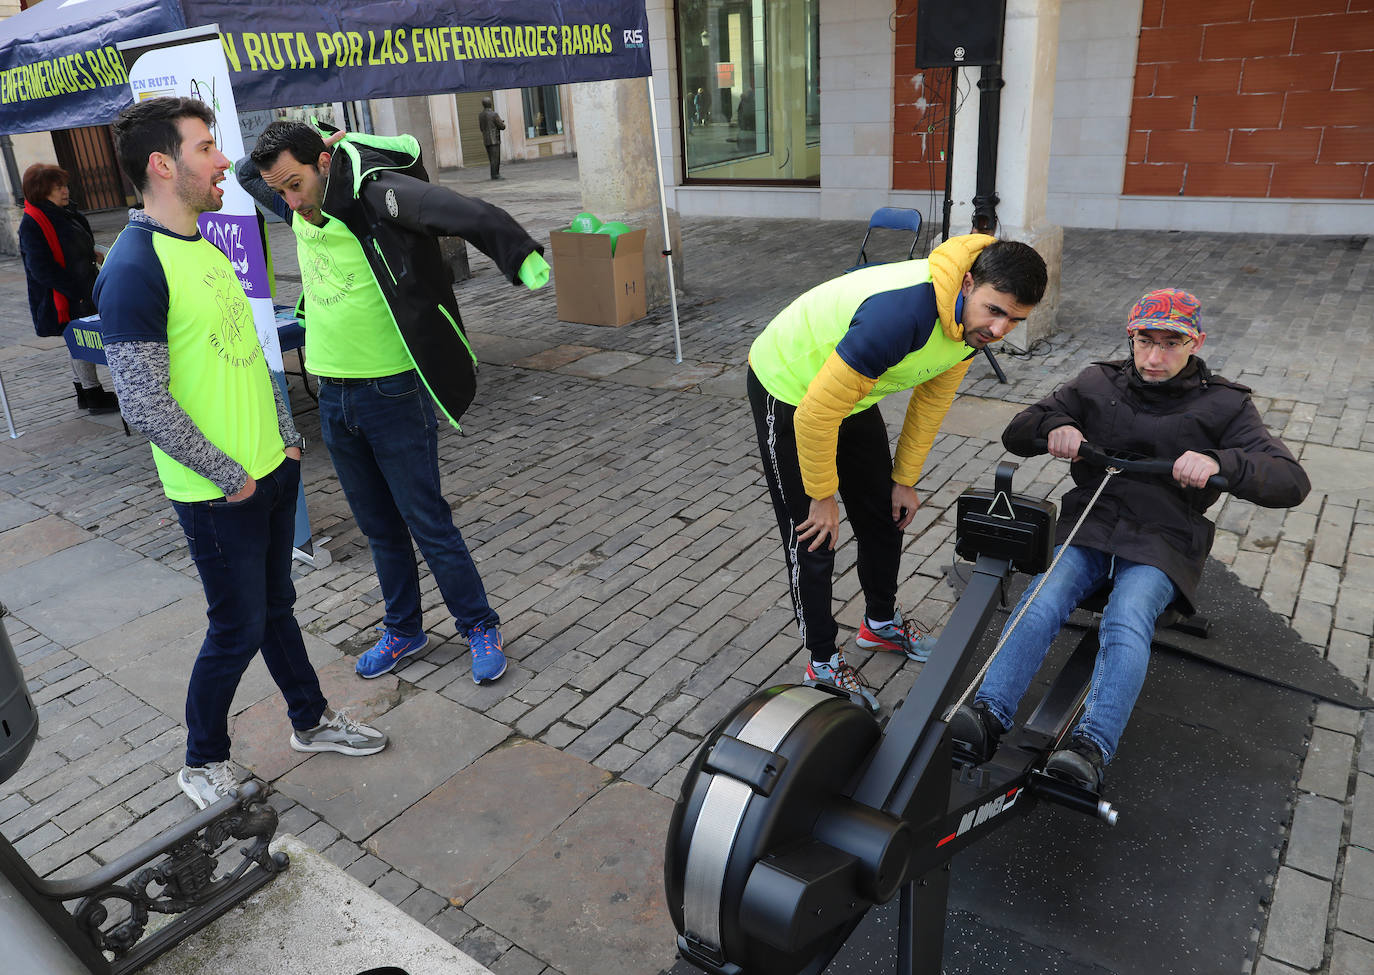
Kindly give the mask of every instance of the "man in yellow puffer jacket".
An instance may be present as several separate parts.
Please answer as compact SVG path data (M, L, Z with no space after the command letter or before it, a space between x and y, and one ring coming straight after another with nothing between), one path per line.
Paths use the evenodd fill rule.
M835 684L879 707L835 643L839 629L832 613L832 579L839 518L836 494L842 497L858 543L857 571L867 604L856 642L863 648L901 653L918 662L929 657L930 645L901 616L895 603L902 534L919 503L914 489L933 441L973 355L1017 326L1041 299L1048 279L1044 260L1028 245L977 234L949 239L926 259L866 267L812 288L783 310L754 341L749 354L748 389L765 473L784 545L791 594L804 645L811 655L806 677ZM884 396L907 389L913 390L893 461L886 427L876 404Z

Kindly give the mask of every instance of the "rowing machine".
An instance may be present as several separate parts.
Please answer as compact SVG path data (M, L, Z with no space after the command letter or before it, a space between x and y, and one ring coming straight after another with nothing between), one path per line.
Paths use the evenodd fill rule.
M1045 798L1114 823L1115 811L1095 795L1042 775L1044 760L1072 724L1092 662L1069 664L1051 687L1027 726L985 766L956 768L945 717L956 696L956 678L964 671L1013 571L1045 572L1053 548L1055 509L1051 503L1013 494L1014 463L997 468L994 491L967 490L958 500L956 552L975 563L969 584L907 697L883 729L864 706L830 685L785 685L758 692L735 708L704 741L686 777L669 826L665 865L667 897L681 956L712 975L815 975L825 968L869 908L901 892L898 973L939 973L951 856Z

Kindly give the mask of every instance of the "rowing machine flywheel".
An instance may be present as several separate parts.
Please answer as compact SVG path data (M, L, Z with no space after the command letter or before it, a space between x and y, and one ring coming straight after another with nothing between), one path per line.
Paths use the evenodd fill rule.
M844 940L850 924L872 905L892 898L902 881L913 849L909 826L886 814L847 798L881 731L874 716L836 688L785 685L758 692L734 709L705 740L682 785L670 824L665 859L666 892L682 955L698 967L723 975L793 975Z

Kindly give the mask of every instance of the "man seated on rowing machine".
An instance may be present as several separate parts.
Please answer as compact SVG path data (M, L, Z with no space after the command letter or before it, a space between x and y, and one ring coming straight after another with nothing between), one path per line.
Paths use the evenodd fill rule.
M1126 328L1132 357L1118 361L1094 363L1051 395L1015 416L1002 435L1005 448L1022 457L1047 452L1070 462L1074 486L1063 497L1058 527L1057 565L992 662L971 706L961 705L950 720L951 736L982 763L992 757L1002 734L1012 726L1020 702L1064 621L1081 601L1110 582L1114 584L1100 624L1099 648L1084 711L1067 745L1049 756L1045 772L1094 792L1100 791L1104 767L1111 761L1146 675L1155 620L1170 606L1190 616L1196 590L1216 529L1204 514L1220 493L1206 484L1216 473L1225 478L1233 495L1265 507L1290 507L1301 503L1311 489L1308 477L1283 443L1266 429L1246 387L1212 374L1198 355L1205 341L1198 298L1175 288L1146 293L1132 308ZM1106 472L1079 461L1078 447L1085 442L1109 450L1176 459L1170 478L1122 473L1111 477L1067 548L1063 543L1084 513ZM1008 620L1009 629L1043 577L1037 576Z

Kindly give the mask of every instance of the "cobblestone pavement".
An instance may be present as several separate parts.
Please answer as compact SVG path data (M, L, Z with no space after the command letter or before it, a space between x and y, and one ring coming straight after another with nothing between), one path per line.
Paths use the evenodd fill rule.
M684 363L675 365L667 309L620 330L556 322L553 286L535 295L509 286L479 254L457 296L483 365L479 397L458 431L440 433L442 481L504 623L511 669L497 685L477 687L429 573L422 567L427 625L439 645L390 676L364 684L352 677L353 658L372 641L383 610L371 562L322 448L304 458L310 521L334 557L326 568L298 572L298 614L330 697L390 730L395 746L370 760L290 752L282 707L261 666L250 672L236 699L235 759L275 786L285 828L500 974L655 972L674 960L658 875L664 822L697 744L724 712L754 689L803 675L743 392L743 360L750 340L791 297L852 263L862 224L691 218L683 221L685 272L680 306ZM1374 278L1374 250L1361 239L1067 230L1059 331L1030 358L1001 358L1012 382L1002 386L977 362L931 457L901 569L900 604L937 626L952 606L940 575L952 556L952 500L1003 456L997 437L1006 412L1040 397L1089 360L1121 355L1124 312L1144 289L1168 285L1193 289L1204 301L1210 365L1256 389L1262 414L1308 465L1316 488L1301 508L1279 512L1225 500L1214 553L1353 682L1368 691L1374 612ZM199 582L142 440L124 436L117 419L75 413L66 351L30 332L21 266L0 261L0 367L21 439L0 438L0 597L14 613L5 620L41 714L42 735L25 767L0 789L0 828L40 873L69 876L104 863L191 812L171 777L182 761L181 695L204 621ZM1258 911L1254 973L1374 973L1374 719L1326 704L1319 708L1271 904ZM444 175L445 181L505 205L540 238L581 209L573 160L510 164L496 185L476 171ZM912 685L918 667L875 658L864 669L889 707ZM852 624L861 610L852 541L838 551L840 618ZM1057 493L1065 471L1043 459L1022 464L1022 490ZM272 230L283 296L299 288L289 231ZM301 428L318 444L318 414L296 378L291 395ZM108 242L123 220L98 214L98 234Z

